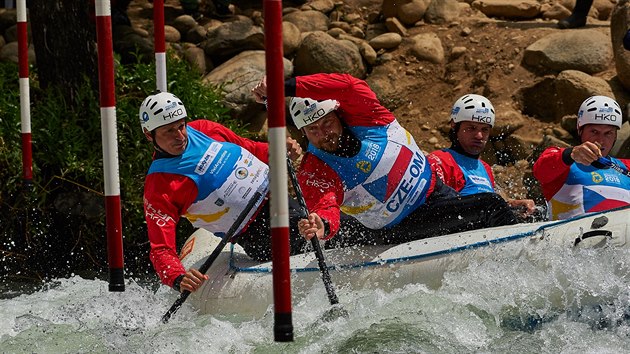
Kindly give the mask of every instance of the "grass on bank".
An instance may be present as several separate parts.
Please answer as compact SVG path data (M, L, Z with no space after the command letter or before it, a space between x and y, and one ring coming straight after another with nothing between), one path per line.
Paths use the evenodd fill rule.
M22 180L21 127L19 102L18 67L13 63L0 62L0 178L0 256L4 260L0 275L35 277L63 276L81 269L107 269L101 124L98 95L86 80L85 86L71 102L67 102L55 88L44 91L39 88L35 72L31 76L31 112L33 163L33 189L24 191ZM124 66L116 65L116 106L119 164L125 260L126 268L141 270L148 265L148 246L142 200L145 174L150 164L153 148L141 132L138 114L139 106L144 98L155 91L155 64L138 63ZM168 57L168 90L182 99L191 118L203 117L223 123L240 134L244 130L228 117L228 110L223 106L221 89L202 85L201 76L185 62L173 56ZM179 233L188 235L192 229L187 222Z

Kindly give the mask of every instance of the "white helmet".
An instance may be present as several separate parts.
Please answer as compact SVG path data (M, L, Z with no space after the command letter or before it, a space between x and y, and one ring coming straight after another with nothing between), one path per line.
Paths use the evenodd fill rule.
M484 96L473 94L467 94L458 99L453 106L450 117L453 122L458 123L464 121L468 121L488 124L493 128L495 121L495 113L494 108L490 101Z
M336 110L339 106L339 101L329 99L320 101L308 98L293 97L290 102L289 110L295 124L298 129L302 129L303 127L312 123L320 119L329 113Z
M605 96L593 96L586 99L581 105L579 109L577 123L578 129L587 124L602 124L615 126L620 130L622 123L622 110L618 103L614 100Z
M186 109L180 99L172 93L165 92L161 92L154 95L150 95L142 102L139 113L140 122L143 130L150 132L159 127L182 119L187 117Z

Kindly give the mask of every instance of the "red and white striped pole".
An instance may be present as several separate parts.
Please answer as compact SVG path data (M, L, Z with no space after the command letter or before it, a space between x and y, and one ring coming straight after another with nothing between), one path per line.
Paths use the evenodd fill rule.
M26 0L17 0L17 25L18 47L19 77L20 105L22 147L23 177L25 190L31 188L33 175L32 162L31 118L30 113L30 98L29 75L28 50L27 12L26 5Z
M104 180L106 203L106 215L107 245L109 269L109 291L125 291L123 264L122 223L118 163L117 135L115 101L114 64L110 0L95 0L97 33L100 105L103 152Z
M154 45L156 69L156 88L161 92L167 92L166 69L165 37L164 5L164 0L153 0L153 13L154 35Z
M269 136L270 145L269 150L270 157L271 221L274 309L274 340L280 342L286 342L293 341L293 336L289 250L289 216L288 199L286 134L284 88L282 28L282 5L281 0L264 0L265 44L266 52L265 56L267 77L267 97Z

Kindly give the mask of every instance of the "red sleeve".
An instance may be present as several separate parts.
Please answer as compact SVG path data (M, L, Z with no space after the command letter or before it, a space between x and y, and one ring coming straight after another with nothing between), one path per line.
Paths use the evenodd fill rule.
M146 176L144 194L144 207L150 245L150 259L163 284L172 286L176 277L187 272L181 263L176 248L176 228L178 221L195 199L197 194L197 188L194 182L187 177L168 173L153 173Z
M386 125L394 121L395 117L391 112L381 105L375 94L369 87L365 81L355 78L348 74L313 74L315 75L300 76L296 77L296 97L306 97L319 100L328 99L336 99L340 104L338 111L340 118L346 122L346 124L353 126L379 126Z
M340 219L340 206L343 202L344 195L343 186L341 180L335 171L321 160L312 154L308 152L303 158L298 176L298 181L303 192L304 196L309 212L317 213L320 217L328 221L330 229L329 235L325 239L330 239L336 234L339 229Z
M620 159L620 161L622 161L625 165L627 169L630 169L630 159Z
M567 178L571 167L565 163L562 158L562 154L565 148L551 147L543 151L543 152L534 164L533 169L533 175L539 182L546 200L550 200L563 185Z
M463 173L453 158L451 154L443 150L437 150L426 156L435 174L442 182L459 192L464 188L466 182Z
M199 119L188 123L193 128L218 141L229 142L240 146L254 154L258 159L267 164L269 163L268 148L268 143L264 142L258 142L242 137L238 135L228 128L218 123L208 120Z

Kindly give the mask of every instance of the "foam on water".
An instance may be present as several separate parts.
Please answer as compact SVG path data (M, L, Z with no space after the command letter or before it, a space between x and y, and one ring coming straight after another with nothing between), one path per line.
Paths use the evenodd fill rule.
M414 283L392 291L351 289L338 285L337 290L341 304L350 317L323 317L330 307L323 285L315 284L304 299L294 304L293 318L295 337L294 343L273 343L273 312L271 307L261 319L250 319L234 316L197 315L187 303L165 325L159 320L175 299L175 293L164 287L158 288L128 279L125 293L109 293L106 282L78 277L56 280L37 292L0 300L0 349L8 353L77 353L90 352L145 353L203 352L212 353L269 353L288 352L311 353L394 353L425 352L429 353L500 352L539 353L575 352L630 353L630 250L608 248L567 250L542 244L527 254L512 254L503 246L496 246L494 256L482 262L475 261L474 253L470 253L472 264L465 270L446 273L442 286L436 289Z

